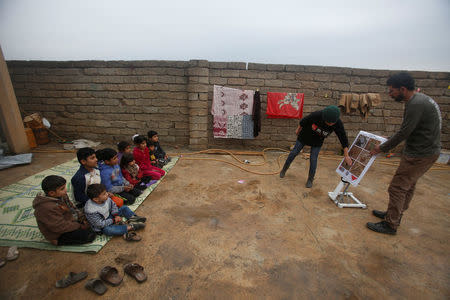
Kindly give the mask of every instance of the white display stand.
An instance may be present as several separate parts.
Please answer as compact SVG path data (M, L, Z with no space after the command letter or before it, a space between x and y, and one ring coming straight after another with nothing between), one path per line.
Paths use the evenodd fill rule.
M347 192L348 189L350 184L349 182L345 182L341 180L341 181L337 186L333 192L328 192L328 194L332 201L340 208L349 207L366 209L367 205L359 201L351 192ZM356 203L351 203L343 202L344 199L351 199Z
M374 161L376 156L370 156L370 151L375 147L386 141L386 139L380 136L364 131L360 131L351 146L348 153L352 161L352 165L346 165L344 158L342 160L336 170L336 171L341 177L341 182L338 184L333 192L328 192L329 197L332 199L339 208L347 207L368 208L365 204L361 202L351 193L347 191L350 184L356 187L359 183ZM355 203L348 203L350 199Z

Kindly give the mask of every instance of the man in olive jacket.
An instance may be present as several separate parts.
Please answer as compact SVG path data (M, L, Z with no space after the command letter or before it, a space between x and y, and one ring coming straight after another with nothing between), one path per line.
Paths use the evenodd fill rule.
M433 164L439 157L441 145L440 139L440 135L442 124L442 119L439 107L433 99L426 95L421 93L415 92L415 83L411 75L405 72L401 72L390 77L387 81L389 88L389 96L396 101L405 103L404 115L402 124L400 130L396 133L384 143L374 148L371 152L372 156L382 151L386 152L398 145L401 141L406 140L400 164L392 180L388 189L389 195L389 202L387 211L383 211L373 210L373 214L384 220L378 223L367 223L367 227L372 230L381 233L395 235L403 214L408 208L413 196L415 187L418 180Z

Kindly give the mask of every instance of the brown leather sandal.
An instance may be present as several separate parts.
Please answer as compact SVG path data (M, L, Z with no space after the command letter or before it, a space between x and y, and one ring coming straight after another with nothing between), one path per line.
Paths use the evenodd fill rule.
M126 264L124 267L124 272L135 279L138 283L141 283L147 280L147 276L144 272L144 268L140 265L136 263L132 263L130 264Z

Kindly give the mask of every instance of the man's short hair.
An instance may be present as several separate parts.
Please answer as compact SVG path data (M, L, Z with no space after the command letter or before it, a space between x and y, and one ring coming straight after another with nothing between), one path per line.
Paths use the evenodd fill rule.
M405 72L401 72L396 74L395 74L388 78L387 83L386 81L387 86L391 86L394 88L399 88L404 87L408 90L411 91L415 89L415 82L413 78L409 73Z
M101 184L92 184L88 186L86 192L87 196L91 199L97 198L99 195L105 191L106 191L106 189L105 185Z
M94 154L95 154L95 150L89 147L84 147L86 148L80 148L77 152L77 156L78 160L80 163L81 165L81 160L87 160L88 157Z
M66 179L60 176L54 175L50 175L46 177L45 177L42 182L41 185L42 190L44 191L47 196L50 191L56 191L56 189L66 184Z

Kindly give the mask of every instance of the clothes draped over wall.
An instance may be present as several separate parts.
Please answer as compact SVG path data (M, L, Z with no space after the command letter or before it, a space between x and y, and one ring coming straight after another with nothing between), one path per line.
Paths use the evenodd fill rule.
M214 86L214 94L211 112L213 116L213 136L216 138L226 138L249 139L254 139L254 120L253 116L254 106L254 100L255 92L251 90L242 90L215 85Z
M267 118L283 118L300 119L302 118L304 101L304 93L279 93L267 92L267 111L266 109Z
M253 114L253 119L254 127L253 131L254 137L257 137L258 136L260 131L261 131L261 101L260 92L257 90L254 95Z
M362 118L365 120L368 118L368 114L371 109L381 104L381 98L380 94L376 93L367 93L363 94L349 93L345 93L341 95L339 103L339 107L344 108L344 113L349 114L356 111L359 111Z

